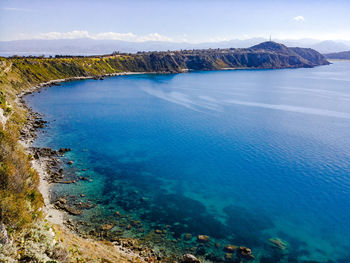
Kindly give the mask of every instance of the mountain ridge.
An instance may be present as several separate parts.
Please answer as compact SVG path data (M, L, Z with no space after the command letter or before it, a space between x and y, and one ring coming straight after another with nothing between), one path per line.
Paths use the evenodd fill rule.
M350 60L350 51L345 51L341 52L331 53L325 54L325 57L328 59L337 59L346 60Z
M254 38L241 40L237 39L213 42L190 43L186 42L176 42L154 41L137 42L107 39L103 40L97 40L89 38L83 38L79 39L40 39L22 40L0 41L0 55L6 56L19 55L57 55L86 55L107 54L115 51L131 53L135 53L138 51L165 51L170 50L193 49L224 48L247 48L265 41L265 38ZM329 53L350 50L350 42L340 40L338 41L321 41L310 39L290 40L286 39L276 41L288 46L296 46L314 49L321 53Z

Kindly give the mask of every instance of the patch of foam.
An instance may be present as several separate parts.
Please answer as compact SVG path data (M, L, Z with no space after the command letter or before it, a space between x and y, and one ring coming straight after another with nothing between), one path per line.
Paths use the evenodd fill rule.
M218 106L213 102L206 100L197 101L192 99L187 95L176 91L166 92L163 91L150 88L144 88L142 89L150 95L151 95L164 100L168 101L172 103L178 104L185 107L196 111L200 111L197 107L215 111L219 110Z

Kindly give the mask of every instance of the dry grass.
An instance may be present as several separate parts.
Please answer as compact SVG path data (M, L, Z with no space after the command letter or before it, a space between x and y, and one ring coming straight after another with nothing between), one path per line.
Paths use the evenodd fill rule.
M83 238L76 235L60 226L55 225L55 230L57 234L58 240L62 243L64 247L68 249L69 255L69 262L118 262L122 263L137 262L147 262L142 259L135 253L130 251L122 251L121 248L108 241L101 241Z

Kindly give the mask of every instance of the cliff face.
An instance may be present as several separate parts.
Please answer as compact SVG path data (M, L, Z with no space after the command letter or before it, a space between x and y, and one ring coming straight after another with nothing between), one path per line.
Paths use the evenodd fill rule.
M273 42L265 42L247 49L220 49L198 50L190 50L170 52L157 52L137 54L133 57L137 62L137 64L148 71L157 71L157 70L178 72L184 69L193 70L213 70L227 68L255 68L259 69L272 68L289 68L312 67L320 65L325 65L329 64L325 57L316 51L311 49L301 48L289 48L281 44Z
M46 81L51 79L75 77L77 76L100 75L126 71L135 72L180 72L188 70L216 70L230 68L266 69L281 68L292 68L311 67L330 64L325 57L316 51L311 49L301 48L289 48L283 45L273 42L265 42L258 45L245 49L223 49L189 50L169 52L146 52L134 54L119 54L95 57L71 57L49 58L9 58L10 62L20 75L35 82Z

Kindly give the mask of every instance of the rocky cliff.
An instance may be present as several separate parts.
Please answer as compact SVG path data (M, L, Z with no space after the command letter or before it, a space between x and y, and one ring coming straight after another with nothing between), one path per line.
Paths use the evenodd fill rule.
M265 42L258 45L245 49L217 49L195 50L189 50L169 52L155 52L139 53L133 56L135 66L146 71L169 71L180 72L184 70L213 70L229 68L250 68L254 69L291 68L311 67L330 64L323 55L312 49L306 48L289 48L281 44L273 42Z
M303 48L289 48L281 44L273 42L265 42L258 45L245 49L220 49L188 50L161 52L140 52L136 54L118 54L90 57L82 57L62 56L54 58L45 58L21 57L5 59L20 74L35 82L46 81L53 79L86 76L102 75L128 71L129 72L181 72L191 70L217 70L230 68L249 69L299 68L304 67L311 67L330 64L325 57L316 51L311 49Z

